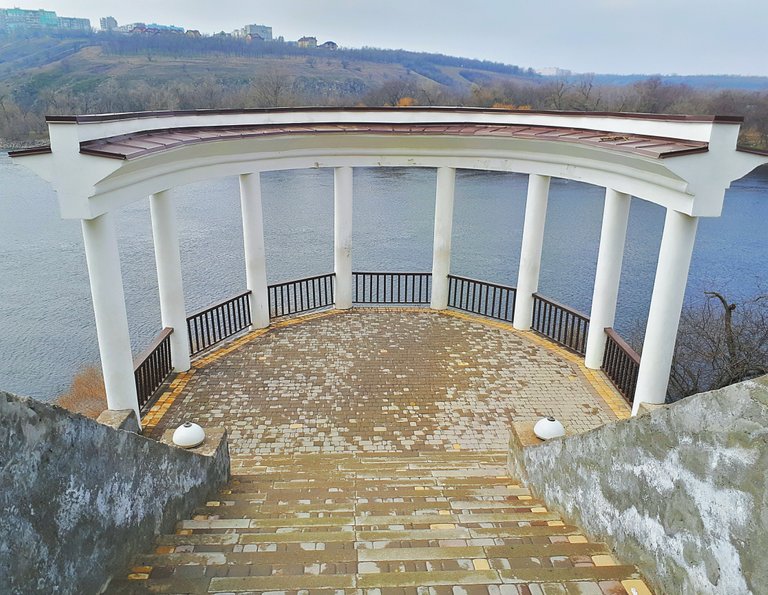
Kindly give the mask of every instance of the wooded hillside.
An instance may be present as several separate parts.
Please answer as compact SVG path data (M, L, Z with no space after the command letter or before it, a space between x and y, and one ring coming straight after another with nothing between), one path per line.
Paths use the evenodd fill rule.
M301 48L281 42L251 42L223 37L191 38L183 35L165 34L151 36L101 35L22 38L0 37L0 145L17 145L45 140L44 115L57 114L204 108L238 108L307 105L463 105L552 109L744 115L747 119L742 140L746 145L768 149L768 79L763 80L763 90L745 89L760 87L761 79L754 77L690 77L695 84L706 82L706 89L679 81L686 78L638 77L611 78L607 75L584 75L556 78L539 76L529 69L512 65L402 50ZM711 88L718 80L729 88Z

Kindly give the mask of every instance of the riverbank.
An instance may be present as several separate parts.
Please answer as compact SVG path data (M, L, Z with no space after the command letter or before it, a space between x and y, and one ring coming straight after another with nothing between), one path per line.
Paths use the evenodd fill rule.
M39 137L39 138L21 141L15 139L14 141L0 138L0 153L5 153L18 150L34 148L48 144L48 138Z

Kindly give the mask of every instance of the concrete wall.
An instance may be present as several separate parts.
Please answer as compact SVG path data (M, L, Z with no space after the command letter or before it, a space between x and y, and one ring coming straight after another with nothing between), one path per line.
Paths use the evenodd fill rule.
M637 564L657 592L678 595L768 593L768 380L768 376L690 398L633 419L604 426L588 433L526 447L513 439L510 454L511 472L526 475L533 490L551 506L582 526L592 539L606 540L623 560Z
M164 445L127 431L117 430L51 405L0 392L0 593L98 593L114 572L123 572L135 552L148 549L156 532L171 531L177 519L185 517L211 492L228 479L229 459L224 431L212 432L201 449L208 448L208 456Z

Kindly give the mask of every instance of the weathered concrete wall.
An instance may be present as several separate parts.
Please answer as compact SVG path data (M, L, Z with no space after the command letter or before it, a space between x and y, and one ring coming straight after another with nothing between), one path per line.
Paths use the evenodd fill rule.
M627 421L604 426L588 433L522 448L512 442L510 465L513 473L525 472L533 491L587 531L591 538L604 540L613 546L619 557L636 564L660 594L768 594L768 376L709 393L704 393Z
M172 530L176 521L187 516L207 495L228 479L229 459L224 431L212 432L201 449L209 448L209 456L164 445L127 431L117 430L51 405L0 392L0 593L98 593L113 573L124 570L135 552L148 549L155 534Z

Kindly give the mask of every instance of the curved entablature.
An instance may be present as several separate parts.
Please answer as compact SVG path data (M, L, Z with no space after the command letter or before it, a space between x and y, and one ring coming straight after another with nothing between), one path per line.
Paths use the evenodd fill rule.
M51 149L12 152L57 187L63 217L90 219L122 205L172 187L215 177L281 169L350 166L391 166L448 167L541 174L605 186L690 215L718 216L727 185L768 159L735 151L740 118L565 112L543 112L465 108L300 108L265 110L166 112L48 117Z

